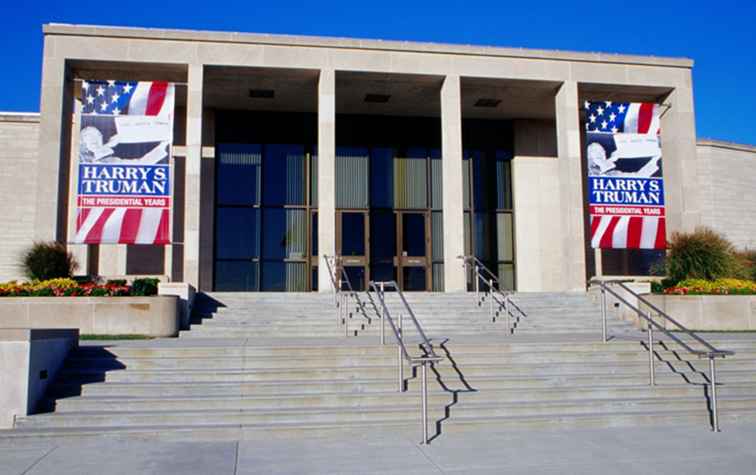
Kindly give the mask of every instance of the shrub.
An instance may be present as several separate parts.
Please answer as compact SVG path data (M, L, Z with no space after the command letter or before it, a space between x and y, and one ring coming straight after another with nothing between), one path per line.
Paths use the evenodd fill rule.
M127 285L127 280L125 279L110 279L106 281L106 285L125 286Z
M735 258L738 263L739 271L739 277L756 281L756 250L743 250L735 253Z
M70 278L78 266L72 254L68 252L64 244L56 242L37 242L23 255L22 262L22 268L29 279L42 281L57 278Z
M140 278L133 281L130 294L136 296L150 296L157 295L158 289L159 279L155 278Z
M725 238L709 228L701 227L690 233L674 233L670 242L667 260L667 268L670 278L677 282L687 279L699 279L712 280L733 275L736 266L732 244Z

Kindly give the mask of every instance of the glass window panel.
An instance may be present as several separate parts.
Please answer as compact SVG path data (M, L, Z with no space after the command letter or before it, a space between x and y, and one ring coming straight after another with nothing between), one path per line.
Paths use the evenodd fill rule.
M497 213L496 217L497 219L496 226L497 224L497 257L499 261L511 261L514 259L513 252L513 237L512 214L508 213Z
M498 277L500 284L501 290L514 290L514 264L505 264L503 263L498 265Z
M365 215L362 213L342 213L341 238L342 247L341 251L341 255L346 256L365 256Z
M160 275L164 274L165 250L165 246L143 245L127 245L126 274L147 275Z
M426 268L422 267L403 267L403 291L426 291Z
M312 266L311 271L311 290L316 291L318 290L318 266Z
M267 260L288 259L302 259L305 255L306 233L306 211L301 209L263 209L263 258Z
M394 186L394 150L390 148L373 148L370 152L370 203L372 207L383 208L393 208Z
M336 208L368 208L368 172L369 164L367 148L347 147L338 147L336 153Z
M470 201L471 194L470 189L470 165L471 161L470 157L471 151L465 151L463 155L462 169L463 183L463 205L465 210L470 209L471 204Z
M373 210L370 214L370 242L371 262L380 263L390 263L393 267L393 260L396 255L396 221L395 214L390 211L379 211Z
M432 290L438 292L444 291L444 264L438 263L434 263L432 266Z
M494 216L490 213L476 212L474 216L475 250L475 256L485 262L487 261L496 260L495 251L495 227L492 222Z
M420 209L427 208L427 150L424 148L413 147L408 149L405 157L396 157L394 161L394 207L398 209Z
M511 164L511 153L500 150L496 152L496 174L497 208L504 209L512 209Z
M433 211L431 216L432 222L432 234L431 238L432 256L433 261L443 261L443 215L441 211L437 212Z
M313 211L312 216L311 230L312 250L312 256L318 256L318 213Z
M255 205L259 204L261 160L261 145L219 144L218 149L217 174L217 197L219 205Z
M251 208L229 208L221 207L216 209L216 259L246 259L259 257L259 210Z
M472 163L473 169L473 197L475 210L490 210L496 207L496 163L491 156L479 151L474 151L472 154L473 159Z
M354 291L365 291L365 268L361 266L347 266L343 268L351 284Z
M318 177L318 165L317 150L313 149L310 161L310 205L313 207L318 207L318 186L319 182Z
M426 242L425 215L416 213L402 213L403 233L403 251L408 256L426 256Z
M285 290L289 292L298 292L305 291L307 286L307 271L305 263L290 262L286 262L284 266L285 278L286 282L285 286Z
M262 262L262 274L261 291L282 291L286 290L287 279L286 272L286 267L284 261L278 262Z
M471 212L464 212L464 243L465 255L469 256L472 255L471 230Z
M389 281L396 280L396 267L393 266L393 263L381 263L379 264L372 264L370 268L371 276L371 280L376 282Z
M281 145L275 144L265 146L263 173L264 184L263 191L263 204L276 206L285 205L304 205L305 176L304 169L305 162L304 147L299 145Z
M258 290L258 263L247 261L216 261L214 273L216 291L254 291Z
M430 152L431 162L431 205L434 210L438 210L442 209L443 201L442 202L443 192L442 167L442 162L440 150L436 149L432 149Z

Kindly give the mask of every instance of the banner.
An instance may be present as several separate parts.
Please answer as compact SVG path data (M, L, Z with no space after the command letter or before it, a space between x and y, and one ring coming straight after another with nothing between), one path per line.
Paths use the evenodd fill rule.
M662 156L660 138L660 106L652 103L617 103L609 101L586 102L586 145L588 194L592 247L606 249L666 249L664 186L662 175Z
M78 180L77 213L75 243L166 244L170 242L171 190L171 173L170 162L173 135L174 85L166 82L85 81L82 85L81 97L82 107L78 164Z

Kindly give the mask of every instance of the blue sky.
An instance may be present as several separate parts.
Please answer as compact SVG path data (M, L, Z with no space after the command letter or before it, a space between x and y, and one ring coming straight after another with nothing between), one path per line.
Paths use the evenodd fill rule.
M756 144L756 131L749 119L756 107L756 58L756 2L723 0L604 2L538 1L419 1L415 0L287 1L140 1L58 1L6 0L0 7L0 60L4 67L0 79L0 111L38 111L42 45L41 24L49 22L242 31L422 41L690 57L695 60L694 77L698 136L752 144Z

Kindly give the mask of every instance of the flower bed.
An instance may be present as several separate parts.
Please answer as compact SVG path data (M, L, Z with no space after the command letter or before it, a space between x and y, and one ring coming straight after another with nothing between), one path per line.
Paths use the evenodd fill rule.
M686 279L672 286L663 289L663 293L667 295L756 295L756 282L754 281L726 278L711 281L700 279Z
M103 284L92 281L81 282L68 278L60 278L41 281L23 282L19 283L14 281L0 284L0 297L112 297L135 296L147 296L156 295L158 279L135 279L132 285L127 285L125 281L109 281Z

